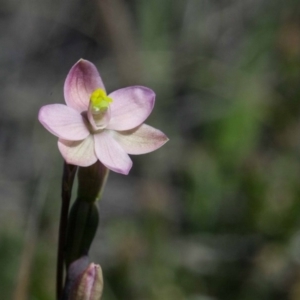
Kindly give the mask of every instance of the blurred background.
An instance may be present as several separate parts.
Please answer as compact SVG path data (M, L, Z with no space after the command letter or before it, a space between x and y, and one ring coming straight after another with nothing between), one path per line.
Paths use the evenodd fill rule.
M63 103L63 84L70 67L81 58L89 59L98 67L108 92L130 85L144 85L153 89L157 95L155 108L146 123L164 131L171 140L155 153L132 157L134 164L129 176L111 173L100 206L101 223L90 253L91 260L102 265L105 283L103 300L237 300L300 299L300 37L300 3L295 0L278 1L270 0L111 0L73 1L0 0L0 291L1 299L26 300L54 300L57 235L60 204L60 189L63 161L56 146L56 139L38 123L37 116L40 106L51 103Z

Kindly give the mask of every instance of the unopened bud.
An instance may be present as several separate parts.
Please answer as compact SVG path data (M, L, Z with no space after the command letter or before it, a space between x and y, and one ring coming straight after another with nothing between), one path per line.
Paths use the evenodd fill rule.
M69 300L100 300L102 295L103 289L103 278L101 266L96 264L91 263L88 267L78 278L73 286L71 292L70 290L70 295Z

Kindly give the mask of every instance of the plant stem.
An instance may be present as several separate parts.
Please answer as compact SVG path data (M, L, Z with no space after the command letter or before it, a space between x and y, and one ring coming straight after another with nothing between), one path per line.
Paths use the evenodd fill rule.
M66 164L68 163L64 162L63 174L62 183L62 191L61 195L62 199L60 219L59 228L59 233L57 255L57 262L56 285L56 298L57 300L61 299L63 288L63 272L64 266L65 246L68 218L69 207L71 198L72 188L76 171L77 170L77 166Z

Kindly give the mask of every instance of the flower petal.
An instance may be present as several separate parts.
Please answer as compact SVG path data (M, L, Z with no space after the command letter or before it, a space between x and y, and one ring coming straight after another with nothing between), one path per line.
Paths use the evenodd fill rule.
M69 141L61 139L59 139L58 143L58 147L62 155L67 163L80 166L83 167L89 166L95 163L97 160L94 149L94 140L92 135L89 135L87 138L82 141Z
M105 166L115 172L127 175L132 167L132 162L130 158L120 145L116 142L112 136L109 131L106 130L102 132L94 135L95 145L95 151L98 158Z
M109 97L113 99L113 101L110 105L111 111L111 119L107 127L108 129L119 130L128 130L138 126L142 124L152 111L154 105L155 99L155 93L151 89L144 87L138 86L131 87L120 89L111 93Z
M113 133L116 140L128 154L142 154L154 151L165 144L168 140L167 136L159 130L143 123L142 125L131 130L118 132Z
M64 88L64 94L65 100L67 105L74 108L79 112L86 111L88 108L90 97L93 91L99 88L105 90L102 80L94 64L86 60L80 59L70 70L65 81Z
M56 136L63 139L75 141L82 140L86 138L89 134L89 131L86 126L83 117L77 111L72 108L65 105L59 104L52 104L50 105L46 105L41 108L39 112L38 118L42 125L49 131Z

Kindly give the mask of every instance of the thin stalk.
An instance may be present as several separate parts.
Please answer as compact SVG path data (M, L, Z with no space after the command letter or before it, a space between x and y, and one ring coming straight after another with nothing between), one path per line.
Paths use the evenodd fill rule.
M57 254L57 261L56 284L56 298L57 300L61 299L63 288L63 276L65 253L65 247L67 231L68 215L71 197L72 189L73 184L75 175L77 168L77 166L66 164L68 163L64 162L63 174L62 183L62 191L61 195L62 199L61 212L60 216L59 231L58 245Z

